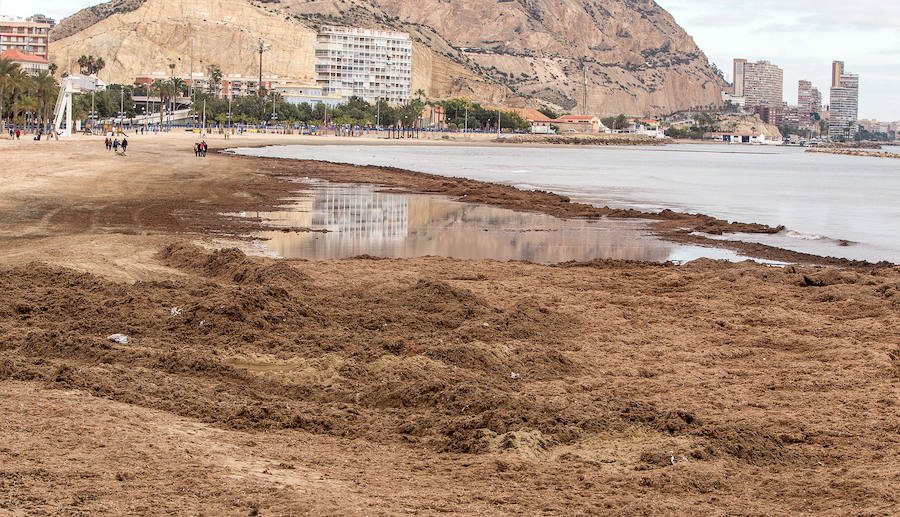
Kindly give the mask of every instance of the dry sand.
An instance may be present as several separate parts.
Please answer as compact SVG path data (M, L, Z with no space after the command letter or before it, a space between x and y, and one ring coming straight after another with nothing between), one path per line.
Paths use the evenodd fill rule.
M286 189L278 178L288 168L317 169L311 162L288 164L210 154L205 160L193 157L190 136L133 137L128 158L111 156L96 137L46 143L0 141L4 167L0 201L0 514L70 514L335 515L358 514L896 515L900 510L900 272L895 268L822 269L699 261L683 266L610 261L555 266L447 259L294 261L248 257L236 250L210 251L196 246L252 229L252 224L216 217L218 212L271 206ZM401 186L400 172L367 168L365 174ZM231 141L243 145L293 141L296 137L256 137ZM450 183L446 190L469 189L479 196L477 183ZM117 331L132 337L126 346L106 340ZM496 191L484 186L480 196L500 202ZM528 202L558 203L537 193Z

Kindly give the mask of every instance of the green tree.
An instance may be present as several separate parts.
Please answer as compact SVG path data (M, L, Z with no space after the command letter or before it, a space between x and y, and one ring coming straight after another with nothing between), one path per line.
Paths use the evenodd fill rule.
M8 59L4 59L0 58L0 121L3 121L3 104L5 100L5 93L9 90L8 86L13 82L13 77L20 69L19 63L15 63Z
M12 108L12 118L13 124L20 120L25 111L25 107L31 103L23 101L23 98L27 96L29 91L33 86L33 82L31 77L18 67L10 75L8 79L8 85L12 91L12 96L11 100Z
M544 107L537 110L541 113L551 119L555 119L559 118L559 114L553 110L547 107Z
M100 72L105 66L105 62L102 57L95 58L91 55L81 55L76 62L79 66L81 73L87 75L94 75Z
M163 123L164 111L165 104L168 97L168 93L170 88L168 83L160 79L155 79L149 86L149 95L157 95L159 100L158 104L160 116L160 127Z
M38 111L40 115L41 126L45 131L48 127L50 114L50 106L56 104L54 103L59 91L59 86L55 78L48 72L43 71L33 78L34 89L38 100Z
M209 85L210 93L217 94L223 75L221 68L217 65L209 65L207 68L207 75L209 79Z
M403 127L414 127L420 118L425 105L421 100L413 99L398 108L398 118Z
M604 125L608 128L616 130L621 130L627 128L629 124L628 118L623 114L619 114L618 116L612 117L612 116L603 118L602 121Z

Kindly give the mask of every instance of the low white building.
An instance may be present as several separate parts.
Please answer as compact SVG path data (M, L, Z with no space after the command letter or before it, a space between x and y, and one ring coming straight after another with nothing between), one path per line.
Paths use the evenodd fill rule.
M324 104L330 107L335 107L341 103L343 97L334 94L326 95L321 87L302 81L282 81L274 80L271 87L275 91L279 93L284 101L296 105L306 103L314 107L318 104Z
M762 144L767 145L780 144L781 141L768 138L765 134L759 133L716 132L715 132L713 133L707 133L706 136L714 140L728 143L741 144Z
M742 107L746 107L746 98L743 96L739 96L728 93L723 91L722 94L722 98L723 102L728 103Z

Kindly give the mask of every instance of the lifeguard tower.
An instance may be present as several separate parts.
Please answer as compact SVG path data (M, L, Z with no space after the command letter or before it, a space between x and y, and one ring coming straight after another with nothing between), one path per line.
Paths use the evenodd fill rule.
M104 90L107 85L95 76L72 75L63 79L63 81L54 111L54 129L59 136L71 136L73 127L72 114L72 99L74 95L87 93Z

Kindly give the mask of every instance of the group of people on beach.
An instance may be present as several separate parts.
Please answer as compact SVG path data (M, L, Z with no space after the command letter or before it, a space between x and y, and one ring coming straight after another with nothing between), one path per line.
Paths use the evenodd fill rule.
M128 144L127 138L123 136L121 141L117 138L113 138L107 137L105 140L105 145L107 150L112 150L118 152L120 145L122 149L122 155L126 152Z
M195 156L200 157L206 157L206 156L208 150L208 146L204 139L203 141L194 144L194 148Z

